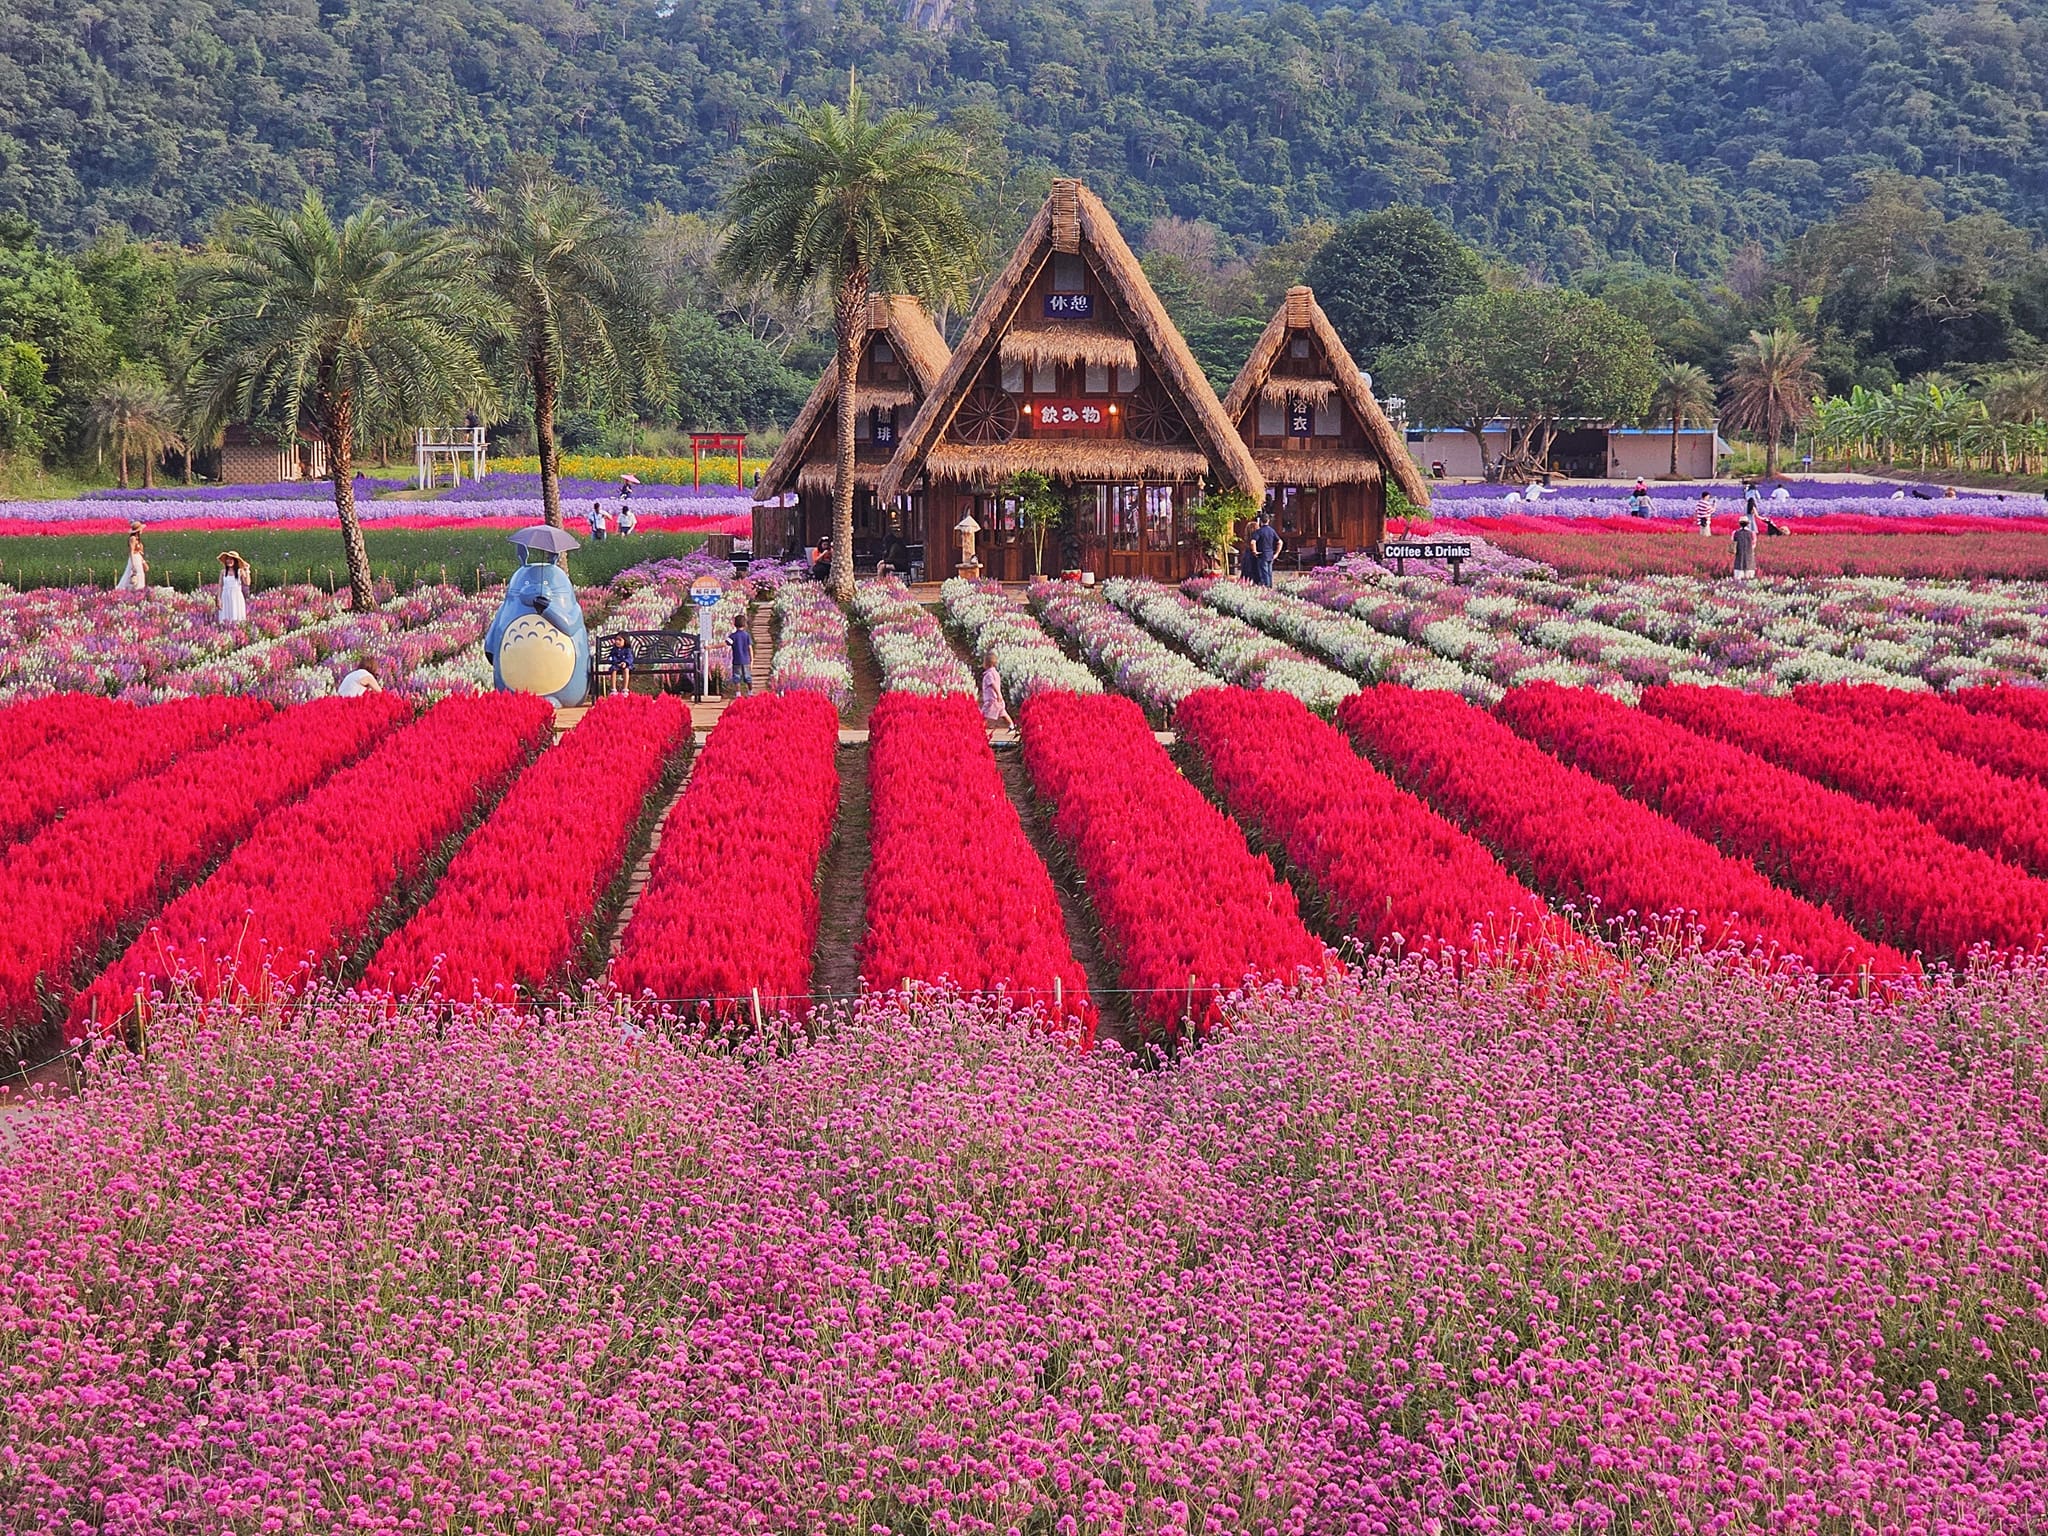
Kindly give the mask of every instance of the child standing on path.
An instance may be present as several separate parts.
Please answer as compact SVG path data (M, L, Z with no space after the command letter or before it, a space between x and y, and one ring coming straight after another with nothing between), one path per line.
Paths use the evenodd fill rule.
M735 615L730 638L730 647L732 690L735 697L741 692L752 693L751 669L751 634L746 611Z

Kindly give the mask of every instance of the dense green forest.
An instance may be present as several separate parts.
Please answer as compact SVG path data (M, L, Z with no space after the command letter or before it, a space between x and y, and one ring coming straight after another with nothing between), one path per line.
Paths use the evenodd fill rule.
M1889 168L1936 181L1951 215L1989 209L2037 226L2048 211L2042 60L2048 53L2040 0L1998 0L1964 10L1912 0L1609 0L1390 0L1368 9L1154 0L585 0L0 0L0 210L17 210L72 244L114 224L144 236L195 237L225 204L250 196L281 203L313 183L346 207L371 194L422 211L493 175L514 152L536 151L630 207L712 208L745 133L791 96L816 98L855 65L878 98L934 108L1024 173L1053 166L1087 176L1128 219L1168 215L1211 222L1230 238L1270 241L1307 222L1405 201L1433 209L1481 247L1554 276L1621 255L1669 270L1705 274L1752 237L1772 245L1836 206L1864 172Z

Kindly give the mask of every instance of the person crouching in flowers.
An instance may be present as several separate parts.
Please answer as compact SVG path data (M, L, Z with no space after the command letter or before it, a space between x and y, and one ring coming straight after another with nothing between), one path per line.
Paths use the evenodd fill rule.
M148 567L143 541L143 523L131 522L128 538L129 547L127 561L115 590L120 591L144 591L147 586Z
M247 591L251 584L251 566L237 551L231 550L222 553L218 558L221 566L221 587L217 620L223 625L239 624L247 621Z

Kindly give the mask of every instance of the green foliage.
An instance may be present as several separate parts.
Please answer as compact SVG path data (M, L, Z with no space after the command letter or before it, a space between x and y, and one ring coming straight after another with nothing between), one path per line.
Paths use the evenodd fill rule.
M806 399L813 381L786 365L772 347L738 326L695 308L676 312L662 327L661 343L675 385L674 420L685 430L716 430L744 426L751 430L789 424Z
M1524 469L1545 462L1556 430L1569 421L1635 421L1642 416L1657 374L1654 348L1647 329L1599 300L1562 288L1490 290L1456 299L1429 319L1416 343L1391 355L1388 372L1405 394L1411 419L1432 425L1456 425L1478 433L1487 421L1504 417L1509 423L1508 457Z
M1034 574L1043 574L1043 551L1047 534L1063 522L1067 509L1065 501L1047 476L1037 471L1020 471L1004 480L1002 494L1016 501L1019 519L1031 543Z
M1787 430L1796 427L1813 415L1820 380L1813 367L1814 349L1811 341L1786 327L1766 332L1752 331L1746 343L1734 350L1722 420L1734 429L1753 431L1763 439L1766 476L1776 474L1778 450Z
M35 435L46 440L83 432L87 402L116 362L112 334L73 262L41 242L30 225L18 216L0 216L0 344L27 343L42 360L47 403L40 409Z
M1244 491L1232 488L1211 491L1186 507L1185 516L1198 542L1216 567L1226 566L1240 524L1255 521L1259 514L1258 504Z
M52 427L51 410L55 398L46 381L46 367L41 352L32 342L21 340L0 340L0 462L38 459Z
M345 591L348 579L329 529L266 527L238 529L231 535L216 531L152 531L146 535L152 582L189 590L219 579L218 555L229 543L252 562L257 588L307 581ZM476 583L478 565L485 567L485 582L506 581L520 558L502 529L370 529L364 533L372 578L406 588L419 582L445 579L469 591ZM126 535L48 534L0 537L0 582L22 587L92 583L107 588L118 578L127 554ZM571 578L578 586L607 584L618 572L642 561L685 555L704 541L701 533L643 533L586 544L568 557Z
M1430 213L1420 208L1397 206L1346 221L1308 264L1305 278L1359 367L1376 370L1384 351L1413 342L1425 322L1449 301L1484 288L1484 272L1478 256Z

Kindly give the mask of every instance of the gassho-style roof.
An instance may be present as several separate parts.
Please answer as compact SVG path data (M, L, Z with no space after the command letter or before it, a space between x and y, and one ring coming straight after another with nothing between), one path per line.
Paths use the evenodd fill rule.
M869 300L867 335L861 340L862 353L877 334L886 335L903 362L910 384L892 386L856 384L856 409L910 405L927 395L943 372L949 355L946 343L918 299L909 295L874 295ZM803 487L799 483L815 445L825 457L827 481L831 476L832 444L819 442L820 430L837 405L838 384L836 357L826 368L794 420L757 486L753 500L764 501ZM870 463L856 465L856 481L870 488L880 476L881 465Z
M1267 479L1291 484L1326 485L1378 480L1383 472L1392 476L1413 506L1428 505L1429 490L1400 433L1394 429L1309 286L1290 287L1224 398L1223 409L1235 432L1260 399L1270 394L1308 397L1321 402L1335 393L1356 418L1373 448L1371 456L1353 452L1259 453L1254 455ZM1281 357L1290 332L1307 331L1319 343L1326 368L1320 377L1274 377L1273 367Z
M881 479L879 494L885 501L903 493L921 472L953 478L998 479L1021 469L1063 470L1082 476L1191 478L1209 468L1222 483L1262 499L1264 487L1257 465L1223 411L1221 403L1103 203L1079 181L1061 177L1024 233L1008 265L977 307L939 382L930 390ZM1127 346L1146 361L1167 389L1198 443L1200 451L1117 440L1023 441L969 448L939 442L991 357L1025 360L1051 344L1068 360L1121 361ZM1083 254L1101 283L1110 307L1130 339L1093 324L1074 327L1082 339L1075 346L1040 336L1045 327L1019 315L1023 300L1054 252Z

